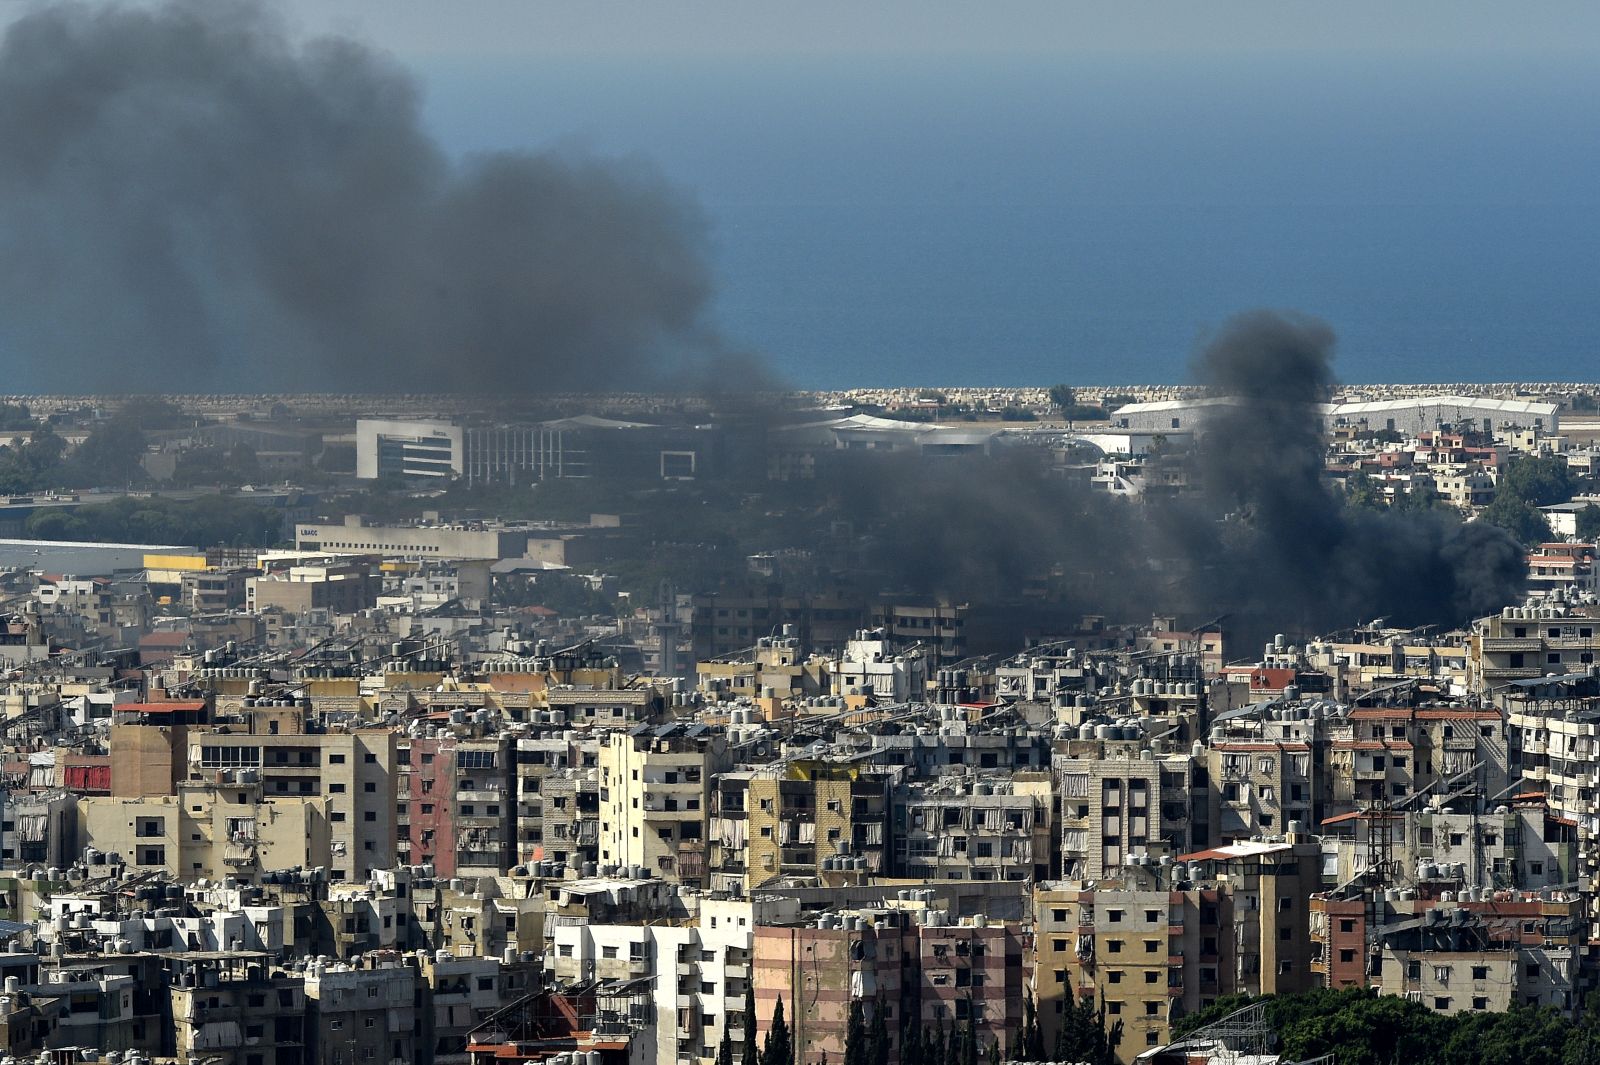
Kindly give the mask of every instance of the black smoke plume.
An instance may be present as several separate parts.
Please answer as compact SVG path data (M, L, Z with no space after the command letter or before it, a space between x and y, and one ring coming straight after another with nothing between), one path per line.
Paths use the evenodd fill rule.
M1063 628L1088 611L1127 621L1175 611L1200 621L1225 612L1235 647L1249 648L1274 630L1314 635L1383 617L1393 624L1453 626L1520 598L1526 569L1522 550L1503 530L1440 512L1371 512L1349 508L1325 479L1326 440L1323 407L1332 393L1333 332L1321 322L1300 315L1256 312L1233 318L1200 348L1193 370L1215 400L1190 470L1197 493L1131 504L1048 474L1045 451L1021 447L992 456L935 461L853 454L835 469L841 506L868 535L870 563L891 591L978 602L1043 596L1059 604Z
M349 39L298 40L262 5L238 0L176 0L158 7L57 3L16 20L0 44L0 334L15 380L32 389L470 391L631 389L720 379L731 369L759 377L760 365L728 355L704 318L711 287L702 220L695 206L644 165L565 152L495 153L457 163L421 127L418 84L394 62Z
M1331 398L1334 335L1325 323L1299 315L1255 311L1232 319L1203 347L1194 365L1198 378L1223 403L1209 419L1198 454L1211 520L1223 523L1222 547L1191 557L1197 571L1218 582L1211 594L1239 615L1253 637L1271 623L1311 634L1379 617L1408 626L1451 626L1520 598L1526 573L1525 556L1513 538L1499 529L1443 513L1377 512L1349 509L1329 487L1323 473L1327 447L1322 405Z

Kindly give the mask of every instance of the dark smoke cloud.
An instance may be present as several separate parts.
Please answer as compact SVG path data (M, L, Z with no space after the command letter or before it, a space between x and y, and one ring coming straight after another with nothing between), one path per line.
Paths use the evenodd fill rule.
M1299 315L1255 311L1234 318L1199 352L1195 374L1214 394L1233 401L1209 420L1199 455L1206 496L1226 528L1223 552L1195 559L1218 585L1212 596L1240 615L1242 626L1256 636L1271 622L1310 634L1381 616L1406 625L1453 625L1519 598L1526 572L1524 553L1504 531L1439 513L1371 512L1350 509L1330 490L1323 475L1327 447L1321 406L1331 397L1334 335L1325 323Z
M153 8L56 3L13 23L0 48L0 334L17 378L35 389L315 389L468 391L613 389L762 376L759 361L728 354L705 320L711 287L702 220L694 205L641 164L560 152L490 154L458 164L422 129L416 81L394 63L349 39L298 41L261 5L230 0L182 0Z
M1072 486L1049 474L1043 452L1020 448L991 455L929 459L918 456L848 453L827 472L843 509L867 535L864 541L869 569L881 574L885 589L978 602L1006 598L1029 583L1045 580L1086 611L1108 601L1134 600L1148 594L1149 566L1132 564L1140 553L1126 551L1130 537L1143 537L1139 507L1108 495Z
M1203 345L1194 362L1195 375L1219 401L1191 467L1201 489L1192 496L1130 504L1047 475L1043 451L1024 447L992 457L937 461L853 455L835 469L841 507L869 531L870 562L891 590L980 602L1013 597L1047 577L1064 627L1085 611L1133 621L1157 612L1182 612L1198 622L1223 612L1243 654L1274 630L1316 634L1385 616L1392 624L1453 626L1520 598L1525 574L1524 554L1509 534L1444 513L1365 512L1348 508L1326 483L1322 409L1332 390L1333 333L1324 323L1298 315L1256 312L1233 318Z

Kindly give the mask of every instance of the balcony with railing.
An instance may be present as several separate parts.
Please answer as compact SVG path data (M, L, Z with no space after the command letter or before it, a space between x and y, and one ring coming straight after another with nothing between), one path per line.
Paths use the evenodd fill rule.
M1542 650L1543 640L1536 636L1519 637L1513 636L1484 636L1482 640L1482 651L1487 654L1492 653L1528 653Z
M1564 650L1591 651L1600 649L1600 640L1593 636L1569 635L1564 635L1546 641L1549 648L1553 650Z
M224 864L232 868L241 868L255 865L257 860L257 850L254 841L248 842L229 842L224 846L223 860Z
M781 848L780 861L783 866L788 867L815 868L816 862L816 850L815 845L786 845Z
M1486 679L1510 680L1515 679L1531 679L1542 676L1541 668L1537 665L1517 667L1485 665L1482 671Z

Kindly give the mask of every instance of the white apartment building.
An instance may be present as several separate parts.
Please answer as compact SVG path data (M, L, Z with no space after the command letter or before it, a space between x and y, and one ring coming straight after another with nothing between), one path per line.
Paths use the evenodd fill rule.
M634 1065L701 1065L714 1059L725 1028L731 1025L730 1037L737 1046L743 1039L743 1012L750 979L754 929L760 925L798 920L800 909L797 899L760 895L743 898L697 896L698 916L693 922L677 925L597 924L570 918L557 918L546 928L546 982L555 986L596 981L649 981L652 1016L631 1018L644 1024L634 1039Z

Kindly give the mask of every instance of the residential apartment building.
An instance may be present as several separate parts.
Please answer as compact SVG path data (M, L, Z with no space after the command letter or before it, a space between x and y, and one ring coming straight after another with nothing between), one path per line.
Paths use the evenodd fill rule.
M458 740L454 753L453 801L455 809L453 846L457 873L463 876L496 876L509 869L515 860L516 794L514 790L514 745L506 735L493 738L474 738Z
M1312 837L1296 837L1295 841L1235 843L1179 857L1174 862L1132 865L1107 881L1065 881L1043 885L1035 893L1035 994L1046 1046L1052 1046L1066 1004L1076 996L1105 1000L1108 1018L1123 1022L1125 1038L1117 1053L1123 1062L1168 1041L1176 1018L1206 1007L1223 995L1295 992L1314 986L1308 896L1320 882L1320 849Z
M1414 708L1353 708L1342 721L1330 727L1329 775L1332 793L1329 814L1346 813L1375 804L1401 803L1423 792L1444 797L1467 789L1484 798L1504 794L1508 780L1508 754L1503 716L1499 710L1435 706Z
M1474 690L1484 691L1512 681L1583 672L1595 663L1600 647L1600 623L1592 609L1559 606L1507 607L1499 614L1477 621L1470 642L1469 676Z
M750 888L758 888L764 881L781 876L817 876L834 867L836 859L861 860L863 873L884 874L891 868L888 836L890 776L885 772L858 765L799 759L749 776L743 802L746 808L747 852ZM723 818L735 812L717 803L718 844L727 839Z
M564 729L530 726L530 733L517 736L514 749L514 787L516 798L516 852L519 861L533 860L536 849L543 848L545 841L545 818L546 801L543 792L545 778L566 770L572 760L572 746Z
M1577 882L1581 868L1579 820L1552 812L1541 794L1531 793L1490 811L1478 812L1471 796L1458 797L1452 809L1431 801L1403 811L1355 811L1327 819L1321 827L1325 849L1332 861L1334 882L1345 885L1366 874L1373 853L1388 853L1395 867L1389 879L1436 891L1466 891L1476 886L1532 891L1557 888ZM1388 836L1375 848L1373 837Z
M1583 901L1577 896L1557 895L1550 898L1507 892L1482 901L1418 903L1414 918L1383 929L1380 993L1403 996L1442 1014L1469 1011L1502 1012L1514 1006L1551 1009L1571 1019L1579 1013L1588 934Z
M542 813L539 832L542 842L526 853L530 860L546 859L583 870L600 862L600 775L598 769L564 769L543 777L540 796Z
M1596 545L1591 543L1571 543L1560 542L1540 544L1527 554L1529 592L1577 600L1600 591L1600 568L1596 564Z
M220 1065L305 1065L311 1037L308 1021L304 983L296 976L268 977L263 958L177 960L169 993L175 1055L182 1061L214 1060Z
M327 867L333 858L331 813L334 805L329 796L266 796L260 781L185 781L171 795L134 798L87 796L77 803L78 839L104 853L121 855L129 867L146 872L164 872L180 880L237 878L254 882L267 870Z
M374 607L382 590L382 579L366 561L294 565L270 565L262 575L248 578L246 589L246 607L252 614L275 608L296 617L319 609L338 615L348 615Z
M1600 757L1600 672L1591 667L1585 672L1556 677L1511 681L1490 692L1493 702L1506 714L1510 760L1515 778L1528 790L1525 795L1546 803L1551 813L1577 826L1580 855L1580 883L1591 892L1600 881L1600 836L1592 819L1597 790L1596 760Z
M848 644L832 668L832 691L833 695L869 694L880 700L892 703L902 703L925 698L929 677L928 658L916 651L895 655L884 630L860 630Z
M325 798L329 831L329 869L334 879L364 880L374 870L392 868L397 853L396 734L390 728L370 727L313 732L289 732L286 727L275 734L255 734L219 729L188 734L188 762L196 779L219 779L219 774L234 774L234 780L257 777L263 798ZM295 718L280 714L280 724L288 726Z
M396 828L400 862L411 865L431 865L438 876L448 878L456 876L454 767L456 742L452 735L405 735L396 741Z
M710 1064L725 1033L738 1045L744 1038L744 1009L752 975L753 940L760 927L794 921L800 910L795 899L758 894L741 898L702 896L696 920L679 923L604 923L557 918L548 931L545 959L547 981L558 988L595 982L648 983L648 1015L633 1019L655 1021L636 1036L635 1059L653 1065Z
M304 977L305 1019L310 1035L308 1065L360 1065L364 1062L397 1065L414 1061L416 1056L415 1037L420 1034L416 1009L417 969L392 955L387 958L365 958L357 964L315 962Z
M721 733L704 726L671 725L609 733L600 749L600 864L639 866L667 879L692 886L702 886L707 874L706 828L713 776L727 767L727 741Z
M906 782L895 788L893 799L895 869L904 878L930 880L1019 880L1049 876L1055 839L1052 780L1048 773L994 774L947 776L928 781Z
M1112 875L1135 854L1158 857L1175 855L1211 838L1197 770L1204 771L1189 754L1157 756L1138 739L1124 741L1070 741L1057 754L1056 765L1059 776L1061 873L1064 879L1100 879Z
M1013 1045L1021 1028L1024 984L1024 928L1016 924L975 918L953 923L944 913L909 907L828 912L809 924L758 927L753 941L758 1035L764 1035L780 999L793 1035L798 1065L814 1065L842 1058L852 1001L861 1000L867 1010L883 1007L890 1041L889 1065L900 1061L899 1035L904 1011L915 1010L914 1028L964 1026L971 1017L981 1052Z
M1063 881L1041 884L1035 891L1033 991L1045 1048L1055 1047L1064 1012L1078 999L1104 1000L1108 1022L1120 1022L1125 1030L1118 1059L1127 1061L1150 1046L1168 1041L1173 1021L1187 1008L1201 1008L1223 992L1222 967L1231 961L1231 943L1223 933L1221 896L1215 892L1189 906L1191 892L1167 891L1148 879L1143 882L1114 877L1107 884Z
M1250 741L1233 739L1213 742L1207 752L1208 769L1213 788L1215 839L1235 841L1261 835L1283 833L1292 823L1309 824L1317 807L1317 781L1312 744L1300 739Z
M1374 974L1382 968L1381 953L1373 951L1368 940L1369 901L1357 892L1346 898L1325 892L1309 899L1310 917L1308 932L1311 940L1311 969L1318 986L1336 989L1370 986L1375 983Z

